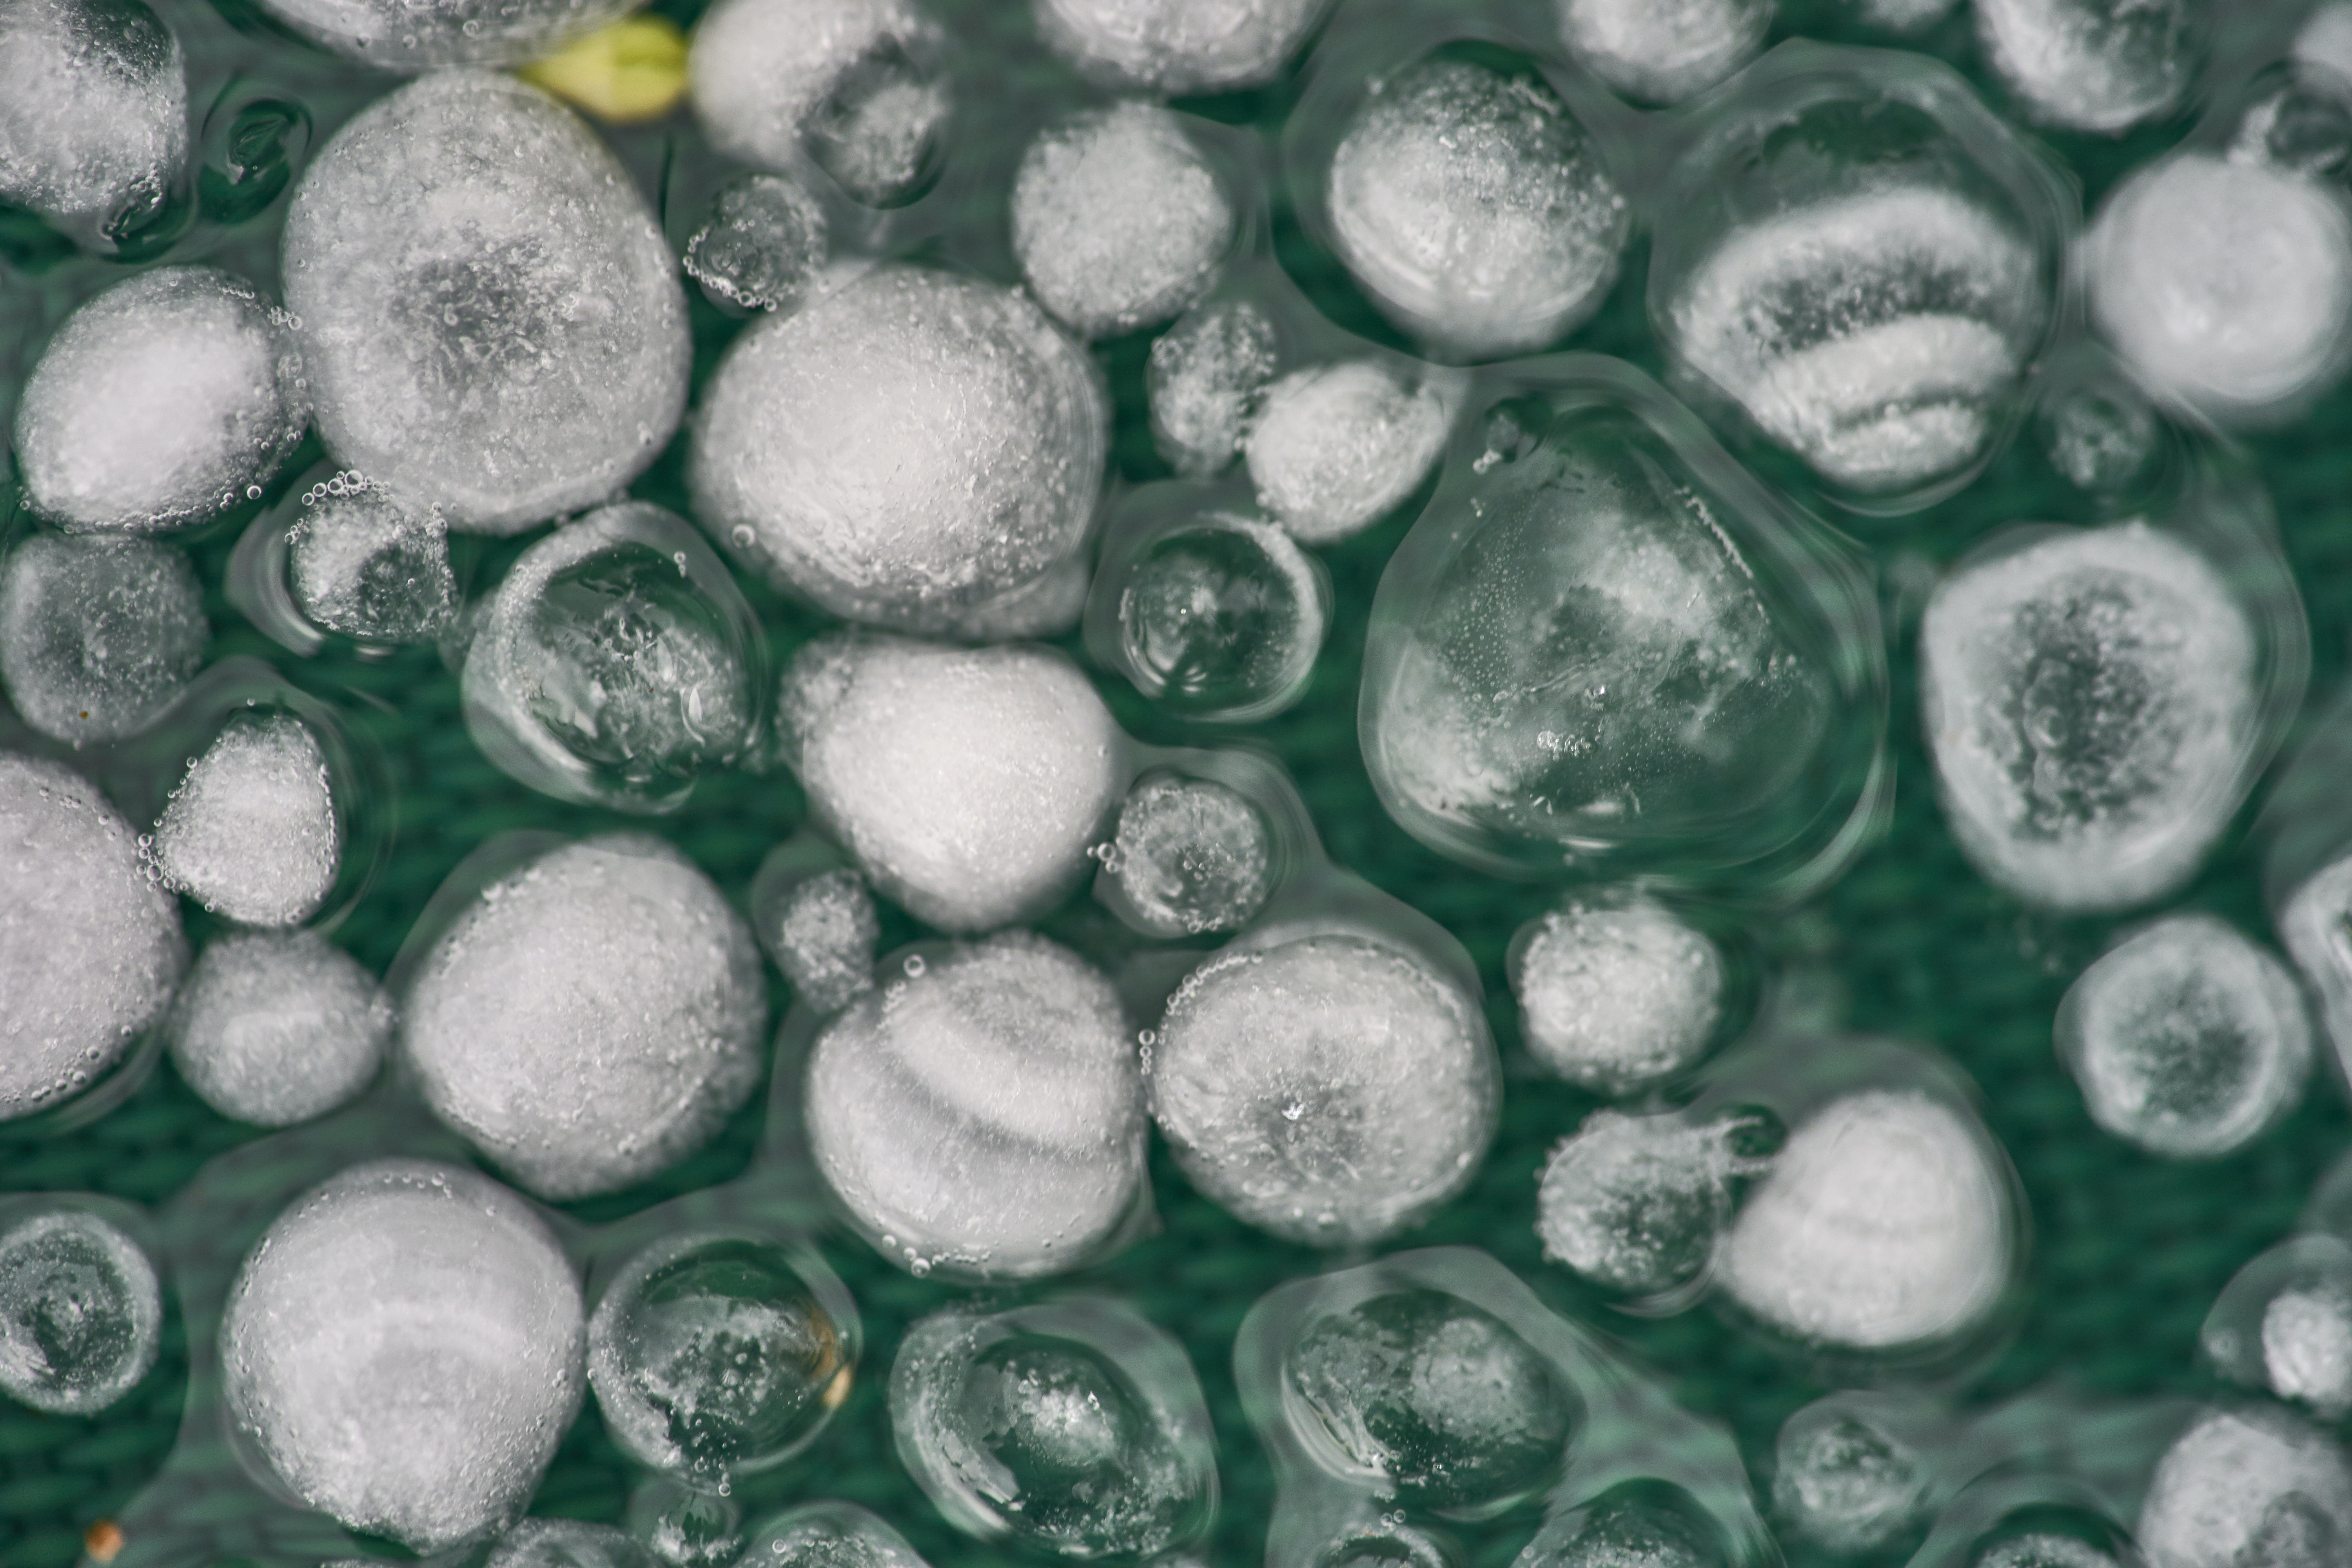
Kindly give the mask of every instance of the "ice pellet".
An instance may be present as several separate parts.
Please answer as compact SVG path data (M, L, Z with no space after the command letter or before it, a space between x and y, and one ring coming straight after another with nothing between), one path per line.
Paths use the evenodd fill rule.
M1989 61L2033 117L2066 129L2114 134L2169 110L2186 91L2196 62L2191 54L2196 19L2187 0L1977 0L1972 11Z
M801 1504L768 1521L756 1531L740 1561L773 1568L930 1568L897 1530L866 1510L846 1502L823 1501Z
M1713 1523L1688 1495L1673 1487L1655 1489L1637 1485L1604 1494L1597 1502L1549 1519L1516 1560L1514 1568L1716 1568L1732 1559Z
M1331 592L1328 576L1288 531L1244 512L1215 511L1164 532L1130 558L1117 586L1118 634L1126 672L1140 690L1170 708L1202 719L1234 721L1265 717L1297 700L1310 679L1329 625Z
M1740 1126L1727 1121L1694 1125L1674 1114L1636 1116L1600 1110L1555 1148L1539 1179L1538 1232L1547 1256L1610 1289L1643 1293L1664 1291L1697 1276L1706 1266L1731 1212L1731 1179L1760 1173L1769 1163L1740 1153Z
M278 21L341 55L383 68L406 71L456 65L522 65L557 52L562 47L635 10L642 0L260 0L263 8Z
M71 1209L54 1209L18 1219L0 1232L0 1394L49 1414L86 1417L108 1408L131 1391L154 1364L160 1345L163 1312L156 1270L136 1241L95 1214Z
M655 1568L655 1561L646 1549L621 1529L565 1519L525 1519L503 1535L484 1562L483 1568Z
M1677 101L1711 86L1730 74L1759 48L1776 15L1778 0L1556 0L1561 39L1580 62L1611 86L1633 99L1659 104Z
M173 1005L166 1037L174 1067L201 1100L226 1117L266 1127L287 1126L324 1114L354 1098L374 1079L394 1022L393 1008L382 986L356 960L313 931L224 934L208 943Z
M835 1012L871 986L880 925L873 896L863 876L852 869L839 869L807 878L792 889L772 912L760 918L772 921L765 933L772 952L794 991L820 1012Z
M827 256L827 223L822 208L797 181L780 175L751 174L730 181L713 196L711 217L688 239L682 266L712 301L743 310L786 312L797 308Z
M324 752L310 727L289 714L239 714L225 726L173 791L155 830L152 853L163 883L234 922L262 927L293 926L318 910L333 887L341 864L343 828Z
M1927 1482L1921 1458L1909 1446L1852 1415L1833 1415L1807 1407L1785 1423L1776 1442L1772 1498L1776 1511L1801 1537L1842 1554L1857 1554L1885 1544L1914 1524L1923 1507Z
M2327 1436L2273 1408L2204 1411L2166 1452L2149 1482L2136 1531L2152 1568L2315 1568L2340 1561L2352 1540L2352 1468L2336 1444Z
M1039 32L1055 50L1094 79L1174 96L1225 91L1259 85L1279 73L1332 0L1032 0Z
M2272 1391L2283 1398L2301 1401L2329 1419L2339 1419L2352 1408L2352 1295L2339 1279L2288 1288L2272 1298L2263 1311L2260 1330L2262 1365Z
M142 0L13 0L0 16L0 198L66 223L86 239L114 238L163 207L185 163L189 142L184 55L177 37Z
M1243 795L1213 781L1167 775L1143 781L1122 804L1105 871L1116 887L1119 907L1150 933L1170 939L1240 929L1255 914L1272 889L1272 832L1262 813Z
M174 701L201 662L211 636L190 559L177 549L148 541L35 534L21 540L0 566L0 680L18 715L41 732L76 744L117 740L145 729Z
M1160 454L1181 474L1195 478L1213 478L1228 468L1239 452L1263 389L1274 378L1279 345L1273 323L1260 308L1243 300L1214 300L1193 308L1153 342L1147 369L1147 391L1151 426Z
M437 510L410 506L361 474L340 474L315 494L306 494L303 510L288 533L288 588L301 614L319 627L373 644L431 641L446 630L456 615L457 594L448 552L446 524Z
M1262 502L1298 540L1312 544L1337 542L1371 524L1404 500L1421 483L1445 446L1452 412L1447 395L1430 381L1411 386L1394 369L1368 358L1297 371L1271 385L1244 444L1248 472Z
M1620 1096L1669 1076L1694 1063L1709 1043L1721 1013L1726 967L1716 944L1664 906L1638 894L1575 898L1538 919L1514 945L1509 972L1526 1043L1541 1062L1562 1078L1600 1092Z

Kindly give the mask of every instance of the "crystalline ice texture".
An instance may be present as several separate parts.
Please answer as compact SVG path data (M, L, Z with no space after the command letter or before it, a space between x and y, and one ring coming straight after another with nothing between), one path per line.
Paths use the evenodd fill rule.
M67 1209L37 1213L0 1230L0 1393L46 1413L84 1416L104 1410L131 1390L155 1363L161 1339L162 1304L156 1272L138 1243L94 1214Z
M1668 1289L1703 1271L1730 1214L1730 1178L1756 1173L1762 1163L1742 1158L1731 1145L1737 1124L1691 1125L1677 1115L1637 1116L1601 1110L1556 1147L1540 1178L1538 1231L1547 1256L1611 1289L1648 1293Z
M455 616L457 594L448 553L446 526L437 510L413 509L362 476L338 475L322 494L308 498L300 516L288 533L289 592L303 616L321 628L373 643L426 642L442 634Z
M335 457L420 506L438 506L453 529L505 534L606 498L644 469L668 439L683 407L690 351L676 262L634 182L591 130L544 93L507 76L461 70L430 75L376 101L337 133L306 170L289 210L283 244L287 303L296 317L322 437Z
M1723 957L1713 942L1654 900L1634 898L1577 899L1541 917L1515 954L1510 975L1527 1046L1547 1067L1567 1079L1605 1093L1622 1094L1689 1067L1706 1047L1720 1016L1725 975Z
M408 71L456 65L520 65L556 52L567 42L600 28L637 8L642 0L259 0L276 19L341 55L383 68Z
M740 1561L773 1568L929 1568L928 1564L898 1531L866 1510L845 1502L824 1501L801 1504L772 1519L756 1531Z
M2151 1479L2137 1522L2137 1537L2152 1568L2317 1568L2341 1561L2352 1537L2352 1467L2334 1440L2276 1410L2256 1407L2237 1411L2207 1411L2195 1421L2163 1457Z
M2117 1556L2078 1536L2043 1531L2009 1537L1991 1545L1973 1559L1969 1568L2121 1568Z
M2188 879L2222 830L2242 791L2256 704L2254 629L2218 571L2192 546L2137 523L2056 534L1956 573L1937 589L1925 611L1920 640L1924 714L1950 827L1980 871L2023 900L2070 911L2121 908L2161 896Z
M314 932L224 934L206 946L173 1005L166 1035L174 1066L201 1099L225 1116L263 1126L287 1126L323 1114L355 1097L373 1080L394 1022L393 1008L381 985L357 961Z
M1660 1494L1638 1488L1605 1496L1595 1504L1549 1519L1516 1560L1514 1568L1727 1568L1730 1560L1699 1507L1678 1489Z
M2352 1407L2352 1297L2338 1285L2319 1283L2281 1290L2263 1309L2260 1332L2263 1366L2272 1391L2281 1397L2303 1402L2330 1419L2338 1419Z
M0 680L18 715L41 732L75 743L119 739L146 728L175 700L202 660L210 634L195 574L187 556L173 547L145 541L37 534L23 539L0 564Z
M1329 5L1331 0L1032 0L1039 31L1052 47L1092 78L1175 96L1222 91L1256 86L1277 75Z
M1240 720L1266 716L1297 699L1310 678L1328 626L1330 594L1328 580L1288 531L1254 516L1210 512L1156 539L1129 563L1118 599L1118 634L1128 672L1139 689L1172 709L1210 719Z
M516 1195L473 1172L418 1160L383 1160L352 1167L306 1194L276 1220L244 1263L230 1291L220 1331L223 1396L238 1434L300 1499L352 1528L391 1536L425 1553L495 1532L520 1512L580 1405L584 1322L577 1279L544 1222Z
M334 885L341 865L343 833L324 754L309 727L289 714L238 715L224 728L173 791L155 831L152 853L163 882L233 921L252 926L280 927L298 923L319 910Z
M2187 0L1979 0L1973 7L1978 30L1993 68L2036 117L2068 129L2115 133L2171 108L2187 89L2195 63L2190 52L2195 19Z
M1333 543L1365 528L1403 501L1422 481L1445 446L1451 413L1445 398L1433 384L1409 385L1396 371L1374 360L1357 360L1291 373L1270 387L1244 444L1248 471L1262 503L1302 542Z
M1727 77L1758 49L1775 16L1777 0L1556 0L1562 40L1580 61L1609 85L1633 98L1652 102L1672 102L1693 95Z
M1142 784L1122 804L1108 868L1129 910L1157 935L1172 938L1239 929L1254 916L1270 891L1272 834L1262 814L1241 794L1212 781L1164 776Z
M770 946L793 990L821 1012L835 1012L871 986L880 925L873 897L862 875L845 868L809 878L792 890L780 911Z
M149 879L133 833L91 784L55 763L0 752L0 1123L69 1097L106 1073L140 1033L163 1014L187 960L176 904Z
M1180 474L1206 479L1224 471L1239 452L1263 389L1275 374L1278 344L1273 323L1259 308L1244 300L1213 300L1194 308L1153 342L1146 374L1151 427L1160 453Z
M485 1561L482 1568L654 1568L655 1560L646 1549L621 1529L565 1519L526 1519L518 1523L499 1541Z
M862 634L842 634L804 646L785 674L781 709L790 757L817 820L854 855L878 890L942 931L982 931L1043 913L1076 884L1087 864L1087 852L1124 784L1124 738L1093 689L1072 665L1042 648L958 648Z
M1927 1483L1918 1457L1906 1445L1848 1415L1819 1424L1793 1419L1783 1428L1777 1444L1772 1494L1776 1510L1803 1537L1840 1553L1858 1553L1884 1544L1914 1522L1921 1507Z
M1131 1216L1143 1185L1143 1116L1138 1059L1118 997L1108 979L1065 949L1026 933L1009 933L908 964L906 976L864 996L827 1026L812 1049L805 1088L805 1122L817 1165L856 1223L888 1256L920 1273L939 1265L969 1274L1023 1279L1056 1273L1089 1261Z
M185 162L189 142L184 55L175 35L141 0L13 0L0 17L0 198L65 222L109 230L141 220L164 203Z
M663 1168L703 1145L750 1093L760 1074L767 1008L758 951L748 927L699 869L663 842L615 835L557 847L485 888L425 955L403 1001L402 1044L431 1108L529 1188L554 1199L612 1192Z
M827 255L827 224L823 209L797 181L779 175L752 174L731 180L714 195L711 216L688 242L682 264L711 300L748 310L788 311L796 308Z

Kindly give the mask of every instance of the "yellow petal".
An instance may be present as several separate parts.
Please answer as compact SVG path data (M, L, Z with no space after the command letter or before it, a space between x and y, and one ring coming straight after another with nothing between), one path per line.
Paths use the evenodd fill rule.
M635 123L658 119L673 108L687 89L687 38L675 23L658 14L630 16L582 37L558 52L521 68L520 76L600 119L617 123Z

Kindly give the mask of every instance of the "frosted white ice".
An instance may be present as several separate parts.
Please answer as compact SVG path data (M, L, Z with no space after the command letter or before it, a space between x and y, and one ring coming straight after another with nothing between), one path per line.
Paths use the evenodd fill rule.
M2340 856L2311 875L2291 893L2274 919L2282 942L2320 1002L2322 1019L2340 1060L2352 1064L2352 855Z
M1265 817L1244 795L1212 781L1171 777L1150 780L1130 793L1121 807L1106 867L1128 910L1153 933L1169 939L1239 929L1254 917L1271 889L1273 844Z
M1607 84L1637 100L1659 103L1677 101L1718 82L1756 52L1774 18L1778 0L1557 0L1560 36L1572 55Z
M137 219L162 204L185 163L189 142L184 56L177 37L138 0L13 0L0 14L0 199L61 219L104 225L120 217Z
M839 634L805 646L785 674L780 710L788 754L817 820L851 852L878 890L942 931L980 931L1041 914L1074 887L1126 779L1125 738L1085 676L1060 656L1033 647L956 647L867 634Z
M1597 1091L1620 1095L1674 1073L1693 1063L1706 1046L1720 1016L1725 973L1722 954L1709 939L1655 901L1636 896L1629 899L1576 899L1542 916L1513 959L1511 980L1527 1046L1552 1072Z
M1906 1446L1856 1418L1845 1416L1798 1428L1795 1421L1784 1426L1777 1444L1772 1494L1776 1510L1803 1536L1841 1553L1855 1553L1882 1543L1909 1524L1917 1513L1927 1482L1918 1456Z
M287 304L296 318L321 436L331 454L421 507L438 506L452 529L503 534L606 499L641 471L668 440L684 405L690 348L676 260L630 175L584 123L545 94L512 78L477 70L433 73L377 100L338 132L307 169L289 205L283 241Z
M259 0L265 9L277 19L338 53L382 68L408 71L455 65L520 65L554 52L572 39L601 27L636 9L643 0Z
M132 831L90 784L56 763L0 752L0 1122L35 1111L75 1094L110 1068L138 1035L163 1014L187 960L176 902L152 883Z
M1450 400L1435 383L1409 385L1399 374L1375 360L1357 360L1293 372L1269 387L1244 446L1249 474L1263 505L1304 543L1333 543L1370 525L1400 503L1419 485L1444 447L1451 417Z
M46 1413L86 1417L109 1407L129 1393L154 1364L160 1345L163 1304L155 1269L137 1242L92 1213L68 1209L35 1214L0 1230L0 1393Z
M436 509L412 507L362 476L344 473L315 489L288 535L288 588L302 615L319 627L375 643L428 641L445 630L455 616L457 593L448 553L446 525Z
M1146 375L1151 425L1160 452L1180 474L1207 479L1223 471L1238 454L1261 394L1276 369L1278 343L1273 324L1261 309L1244 300L1216 300L1189 312L1153 342Z
M689 469L698 518L742 563L841 616L920 631L1031 586L1078 550L1093 514L1107 451L1108 407L1089 359L1024 296L986 282L922 268L887 265L869 271L789 315L755 323L727 353L702 398Z
M2352 1467L2332 1439L2275 1411L2206 1411L2177 1439L2156 1467L2138 1517L2137 1535L2152 1568L2252 1568L2257 1564L2307 1568L2340 1562L2352 1539Z
M1026 933L1008 933L907 963L904 973L861 998L819 1035L807 1065L805 1123L817 1166L861 1229L895 1260L920 1274L937 1267L994 1277L1033 1279L1086 1263L1132 1215L1144 1181L1142 1100L1137 1053L1115 990L1104 976L1064 948Z
M566 1519L533 1519L522 1520L503 1535L484 1562L483 1568L659 1568L656 1557L622 1529Z
M162 881L231 921L258 927L289 927L315 913L331 890L341 866L344 833L324 753L310 729L290 714L277 713L257 718L241 713L226 725L172 794L155 830L152 852Z
M2170 109L2186 90L2195 64L2190 53L2195 22L2186 0L1976 0L1972 7L1979 35L1992 67L2035 117L2067 129L2114 133Z
M193 564L177 548L150 541L36 533L23 539L0 564L0 680L19 717L43 733L75 743L120 739L146 728L174 701L201 662L210 635Z
M324 1114L354 1098L373 1081L394 1022L393 1007L381 984L356 960L313 931L223 934L207 944L173 1005L165 1035L173 1060L183 1079L213 1109L235 1120L268 1127L287 1126Z
M1729 1183L1734 1176L1756 1174L1764 1165L1738 1154L1732 1146L1733 1124L1692 1124L1675 1114L1636 1116L1600 1110L1554 1149L1540 1177L1537 1229L1547 1257L1595 1281L1617 1290L1655 1292L1680 1284L1704 1270L1719 1233L1729 1216Z
M748 926L699 869L664 842L634 836L609 836L554 848L485 887L425 953L403 999L401 1046L433 1110L531 1190L558 1200L614 1191L665 1167L703 1145L750 1093L760 1073L767 1004L757 948Z
M354 1166L307 1193L280 1215L244 1262L227 1299L220 1331L223 1395L238 1434L300 1499L352 1528L391 1536L421 1552L434 1552L497 1531L520 1513L582 1401L584 1318L577 1278L544 1222L514 1194L467 1170L417 1160L384 1160Z
M2263 1309L2260 1333L2263 1370L2272 1389L2279 1397L2302 1401L2329 1419L2338 1418L2352 1408L2352 1299L2341 1289L2323 1284L2283 1289Z
M1717 1257L1717 1277L1733 1298L1756 1316L1801 1339L1848 1349L1892 1349L1963 1333L1984 1320L2009 1284L2013 1232L2010 1194L1982 1136L1951 1110L1916 1090L1864 1090L1832 1100L1794 1129L1764 1179L1743 1205Z
M1096 79L1175 95L1228 90L1262 84L1280 72L1332 0L1032 0L1039 31L1054 49Z
M785 976L798 994L821 1012L836 1011L871 986L880 925L873 897L864 879L855 870L842 869L811 877L793 889L782 905L771 946Z
M1926 608L1920 638L1924 717L1948 824L1979 871L2026 901L2069 911L2124 908L2164 895L2192 875L2242 798L2258 711L2253 626L2219 572L2193 545L2135 521L2096 530L2063 531L1956 572L1936 589Z

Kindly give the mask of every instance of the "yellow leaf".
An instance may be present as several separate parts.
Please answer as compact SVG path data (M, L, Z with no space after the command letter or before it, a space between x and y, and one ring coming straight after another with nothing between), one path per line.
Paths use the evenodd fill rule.
M523 78L598 118L616 123L636 123L658 119L670 111L686 90L688 44L683 32L666 16L644 15L625 18L582 37L558 52L521 68Z

